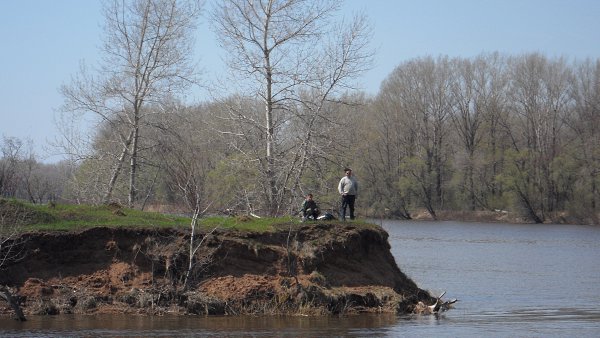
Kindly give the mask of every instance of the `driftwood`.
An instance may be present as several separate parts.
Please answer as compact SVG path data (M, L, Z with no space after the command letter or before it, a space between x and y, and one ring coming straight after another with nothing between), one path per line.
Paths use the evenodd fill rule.
M446 294L445 290L440 296L436 298L436 302L431 305L427 305L420 301L418 303L416 306L415 313L422 314L434 314L446 311L450 309L454 303L455 303L459 300L454 299L447 301L442 301L441 298Z
M11 292L8 287L4 286L0 286L0 297L4 299L13 309L15 311L15 315L16 315L15 319L21 321L26 321L26 319L17 301L12 295Z

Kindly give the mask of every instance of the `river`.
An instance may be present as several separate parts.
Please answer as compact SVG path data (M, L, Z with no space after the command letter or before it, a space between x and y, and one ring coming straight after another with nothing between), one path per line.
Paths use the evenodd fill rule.
M8 319L0 319L0 336L5 337L303 337L322 337L326 336L357 337L439 336L444 337L596 337L600 336L600 227L568 225L521 225L451 222L374 221L389 232L392 252L400 268L421 287L437 295L446 290L446 299L459 298L454 309L439 315L425 316L366 315L342 317L198 317L74 316L69 315L30 317L27 322L21 323Z

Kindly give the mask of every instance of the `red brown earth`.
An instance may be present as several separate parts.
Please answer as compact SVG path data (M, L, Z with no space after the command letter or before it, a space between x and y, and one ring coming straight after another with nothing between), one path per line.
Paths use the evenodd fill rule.
M277 231L265 233L219 230L198 237L205 238L195 257L196 265L186 287L184 286L189 254L189 234L184 231L168 229L94 228L78 232L29 233L24 235L26 256L23 260L4 266L0 273L0 285L10 286L18 299L25 314L110 313L160 314L167 313L190 314L329 314L371 312L404 313L413 312L418 301L431 305L435 300L400 271L390 251L387 232L377 226L325 223L283 225ZM9 315L13 312L4 301L0 301L0 315Z

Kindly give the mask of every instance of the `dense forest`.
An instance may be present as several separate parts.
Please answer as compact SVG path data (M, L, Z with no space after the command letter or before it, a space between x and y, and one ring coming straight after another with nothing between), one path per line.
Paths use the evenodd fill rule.
M53 200L71 203L119 203L137 208L174 212L225 213L250 213L275 216L296 213L304 193L312 192L323 209L338 209L337 183L349 165L360 183L357 205L360 215L409 219L423 210L435 219L441 211L505 211L517 213L532 222L548 222L563 218L576 223L600 223L600 60L572 60L535 53L516 55L485 53L475 57L426 56L401 62L383 82L377 95L371 96L354 89L375 55L368 47L369 33L366 18L358 16L345 27L332 22L330 14L340 9L331 1L290 1L295 6L278 8L279 1L269 2L272 7L253 8L252 2L228 0L213 8L214 27L229 55L230 76L222 84L232 93L197 104L187 104L181 96L192 82L194 67L188 59L193 21L201 10L191 2L131 0L130 16L120 15L120 6L106 8L105 64L92 77L83 70L64 88L66 121L60 126L65 140L56 146L66 154L64 162L50 164L39 162L26 141L4 136L0 144L0 195L42 203ZM82 114L95 117L96 125L92 130L77 129L76 117ZM165 17L177 18L175 34L160 25ZM156 12L144 10L144 3L173 3L183 7L152 7Z

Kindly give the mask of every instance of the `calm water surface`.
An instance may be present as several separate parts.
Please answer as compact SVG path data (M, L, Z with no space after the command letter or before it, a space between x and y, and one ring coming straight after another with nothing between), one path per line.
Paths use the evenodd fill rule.
M405 222L376 220L389 232L392 251L400 268L421 287L437 295L446 290L446 298L459 298L455 309L437 316L420 316L368 315L318 318L300 317L186 317L77 316L31 317L25 324L0 318L0 337L202 337L320 337L324 336L365 337L431 336L454 337L508 336L529 337L600 337L600 227L564 225L517 225L447 222Z

